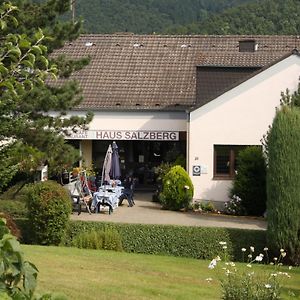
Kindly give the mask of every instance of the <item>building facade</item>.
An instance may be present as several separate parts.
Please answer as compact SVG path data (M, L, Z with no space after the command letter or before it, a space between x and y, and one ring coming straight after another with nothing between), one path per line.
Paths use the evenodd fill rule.
M299 68L299 58L296 50L300 45L300 38L292 36L175 36L129 35L82 35L77 40L67 44L53 55L63 54L73 59L90 56L90 63L80 71L76 71L71 77L79 82L82 89L83 99L82 103L68 114L83 115L88 111L94 112L94 118L87 131L74 133L68 139L81 150L84 165L101 168L108 144L114 141L118 142L123 175L131 173L138 178L140 184L153 184L154 178L153 168L162 162L173 161L182 154L187 160L186 166L195 187L195 199L202 199L220 202L227 200L228 191L234 177L235 157L239 150L248 145L261 145L260 141L271 123L280 100L280 93L288 88L293 91L298 86ZM56 84L66 79L60 79Z

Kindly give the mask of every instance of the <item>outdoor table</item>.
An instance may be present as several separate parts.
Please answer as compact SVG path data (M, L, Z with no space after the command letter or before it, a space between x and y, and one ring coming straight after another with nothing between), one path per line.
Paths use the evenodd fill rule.
M123 188L123 187L118 186L114 187L108 186L101 186L98 192L95 192L93 196L92 207L96 208L96 210L97 214L100 210L101 205L105 206L109 206L110 210L110 212L118 207L119 198L122 192Z

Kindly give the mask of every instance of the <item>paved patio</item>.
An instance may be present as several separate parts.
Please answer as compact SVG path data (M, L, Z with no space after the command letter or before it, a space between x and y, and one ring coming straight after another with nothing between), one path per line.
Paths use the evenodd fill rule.
M91 215L84 211L78 216L75 211L71 217L71 219L75 220L98 221L128 223L159 224L168 224L190 226L217 227L239 228L248 229L266 230L267 224L265 220L261 218L245 217L206 214L195 212L179 212L162 210L159 204L151 201L152 193L136 193L134 198L136 206L128 208L126 199L123 201L123 205L119 207L110 215L108 213L108 208L104 208L100 213L94 213Z

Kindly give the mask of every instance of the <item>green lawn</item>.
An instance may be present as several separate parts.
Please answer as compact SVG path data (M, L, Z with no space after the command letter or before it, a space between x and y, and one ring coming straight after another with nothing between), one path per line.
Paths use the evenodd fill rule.
M220 288L216 276L216 270L209 270L207 261L184 258L150 255L122 253L110 251L88 250L73 248L32 246L22 245L26 260L33 262L39 268L38 285L38 292L44 292L48 291L64 293L69 299L168 299L220 299ZM286 286L296 294L297 298L288 298L286 290L284 299L300 299L300 268L289 270L292 277L286 281ZM205 280L210 276L214 279L210 284Z

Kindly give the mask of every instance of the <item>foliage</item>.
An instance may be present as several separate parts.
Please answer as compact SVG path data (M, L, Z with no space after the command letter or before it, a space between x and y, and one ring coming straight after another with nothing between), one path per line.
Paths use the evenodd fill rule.
M257 146L250 146L239 152L237 159L237 173L230 192L230 196L232 199L234 195L241 199L241 205L245 210L246 214L250 215L261 216L264 214L266 207L266 165L261 148ZM242 213L242 209L238 209L238 213Z
M6 233L0 241L0 249L1 265L2 267L0 271L0 292L5 295L9 296L8 299L32 299L34 291L36 287L36 280L38 271L36 267L31 263L27 261L24 261L19 242L12 236Z
M0 220L5 220L5 223L1 222L0 223L0 238L2 238L4 234L9 233L10 233L15 237L18 239L22 238L21 237L21 233L20 230L15 222L11 217L9 214L0 212Z
M212 202L208 201L204 201L206 202L200 202L200 208L202 211L209 212L214 212L215 210L215 208Z
M0 189L5 187L18 170L26 172L29 177L33 177L33 171L47 160L51 167L50 172L54 173L61 168L61 164L73 164L79 156L78 151L66 143L62 134L71 129L82 128L91 120L91 115L82 118L77 116L68 118L64 115L81 101L80 90L74 82L55 88L45 84L46 79L64 75L64 68L76 69L74 61L69 64L62 64L60 59L48 61L48 53L56 47L63 45L65 40L77 37L80 24L63 23L57 20L58 14L69 9L69 4L54 0L39 4L33 4L29 1L14 0L19 7L0 1L0 87L0 95L1 99L0 110L0 173L1 179ZM50 116L48 111L58 111L57 116Z
M300 4L298 0L289 0L285 1L279 0L256 0L254 1L250 1L240 5L233 6L218 14L211 15L204 20L200 20L192 21L188 24L181 24L181 26L174 26L165 30L164 32L170 34L203 34L226 35L230 34L247 35L255 34L256 35L276 34L283 35L295 35L299 34L300 24L298 16L300 12Z
M10 219L6 224L5 219L0 218L0 232L4 228L6 228L5 234L1 236L0 245L0 262L1 266L0 273L0 298L4 300L20 300L24 299L41 300L61 300L65 298L55 296L49 293L39 296L34 294L37 283L38 270L34 264L24 260L23 252L21 251L20 244L16 239L15 236L10 235L5 225L9 226Z
M233 215L245 215L245 210L243 206L242 207L242 202L241 198L235 195L233 195L229 201L225 202L224 206L224 211L226 214Z
M5 234L9 233L9 230L6 224L6 219L7 218L3 217L3 215L0 215L0 238L2 239Z
M242 299L249 300L271 300L282 299L280 296L283 286L281 281L285 278L290 278L290 275L286 272L281 272L280 269L282 259L287 255L282 248L281 250L279 258L274 258L274 262L272 262L273 268L265 268L264 273L254 271L252 266L255 262L269 264L268 248L264 248L265 254L261 253L258 255L254 255L255 248L251 245L249 252L247 265L238 266L234 263L227 260L227 246L226 242L219 242L223 247L225 260L223 269L225 274L220 281L221 281L222 293L222 299L227 300L238 300ZM214 269L222 259L218 256L210 262L208 269ZM247 249L242 247L242 253L246 253ZM209 278L210 282L213 279Z
M28 209L28 217L30 221L31 237L32 238L31 242L44 245L58 245L63 237L65 229L67 225L71 211L71 201L68 192L60 185L55 182L48 181L32 184L28 189L26 202Z
M163 181L163 186L162 191L159 196L161 202L164 208L172 210L178 210L183 208L188 209L193 196L194 188L192 182L187 172L180 166L173 166L168 173L164 176Z
M97 230L92 230L88 232L84 232L80 233L76 236L72 242L74 246L79 248L94 249L102 249L109 250L122 251L122 243L121 238L118 232L114 229L108 228L110 227L105 227L104 230L96 231Z
M268 229L267 231L268 241L272 248L282 248L286 249L290 257L295 264L300 264L300 242L299 237L300 225L299 221L300 205L300 113L299 108L284 106L276 113L268 138L268 158L269 162L267 176L267 207Z
M0 200L0 211L4 213L8 214L13 218L22 218L26 217L27 213L27 210L26 205L24 201L12 200Z
M134 253L157 254L205 259L209 259L216 256L222 248L216 241L223 240L227 242L228 248L228 252L234 260L242 261L243 258L240 252L241 247L244 245L248 246L253 245L258 248L263 248L266 244L265 231L236 229L232 228L212 228L183 226L161 225L135 224L103 223L105 222L93 222L71 221L67 228L65 237L61 245L72 246L74 240L81 232L100 231L104 231L107 226L117 231L121 237L124 252ZM22 230L22 236L27 235ZM24 230L28 227L23 225Z
M77 16L82 16L85 21L83 25L85 30L90 33L103 33L126 32L132 32L142 34L151 34L157 32L161 32L166 28L175 25L182 25L202 20L208 17L210 12L220 12L227 8L237 4L246 2L251 0L185 0L184 2L180 0L155 0L145 1L129 0L125 1L119 0L108 1L104 0L77 0L75 6L75 11ZM71 12L66 17L70 19Z

